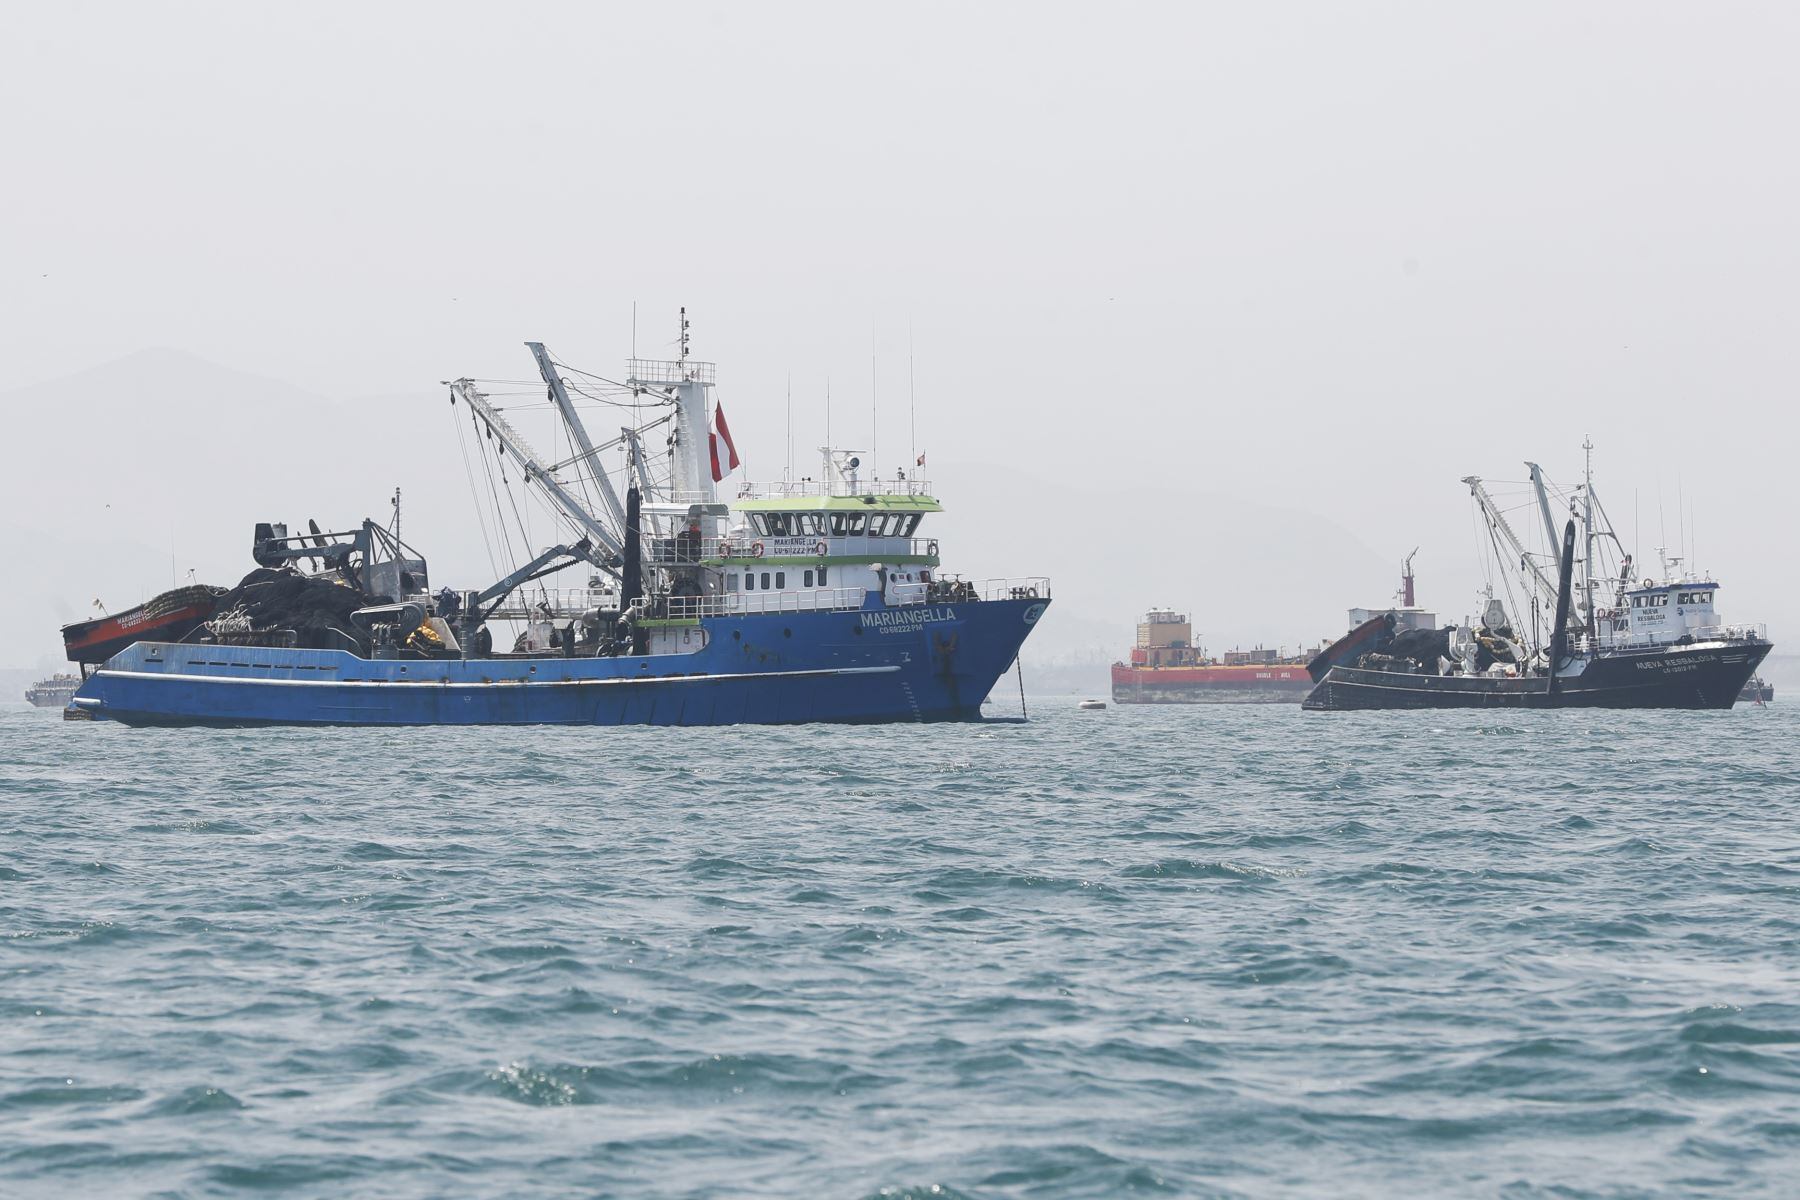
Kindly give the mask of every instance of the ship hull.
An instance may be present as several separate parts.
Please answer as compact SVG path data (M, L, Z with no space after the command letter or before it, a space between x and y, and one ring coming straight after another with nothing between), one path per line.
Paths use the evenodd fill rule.
M86 665L100 665L138 641L178 642L212 616L220 589L197 586L171 591L127 611L65 626L61 629L68 661Z
M1048 604L1046 600L1003 600L927 606L710 618L691 627L704 646L689 653L613 658L363 659L340 651L136 643L86 679L71 703L71 714L132 724L495 725L711 725L972 720Z
M1737 700L1741 690L1772 647L1766 642L1715 642L1610 652L1582 663L1579 672L1554 680L1419 675L1333 666L1302 703L1310 711L1477 708L1619 708L1730 709Z
M1305 667L1293 664L1254 666L1169 667L1149 668L1119 665L1112 667L1112 698L1118 704L1200 704L1299 703L1313 686Z

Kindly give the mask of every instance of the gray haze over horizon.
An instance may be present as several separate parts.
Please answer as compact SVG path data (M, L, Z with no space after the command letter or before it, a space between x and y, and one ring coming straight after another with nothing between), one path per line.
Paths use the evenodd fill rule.
M615 375L632 349L672 357L676 308L688 307L698 357L713 360L750 479L781 474L789 380L802 474L822 436L828 379L835 441L868 446L874 377L883 473L908 461L909 348L916 377L918 442L943 500L946 565L973 576L1049 574L1060 601L1033 644L1041 653L1123 652L1138 612L1154 603L1191 607L1212 648L1333 635L1349 606L1383 602L1416 544L1423 602L1460 620L1482 579L1463 474L1518 481L1528 458L1572 484L1591 434L1601 494L1642 559L1692 541L1730 619L1766 620L1778 645L1800 615L1787 548L1799 268L1800 168L1788 126L1800 105L1800 11L1787 6L1529 5L1500 10L1424 5L803 6L86 5L11 10L0 228L0 398L13 450L0 481L0 548L13 580L0 607L0 666L53 660L57 624L166 586L171 567L229 584L246 570L253 521L381 517L395 485L437 581L480 587L489 573L440 379L532 377L527 338L586 370Z

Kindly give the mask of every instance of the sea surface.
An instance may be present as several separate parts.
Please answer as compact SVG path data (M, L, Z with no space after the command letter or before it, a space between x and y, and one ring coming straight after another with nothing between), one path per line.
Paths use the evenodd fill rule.
M1800 703L1709 714L1303 714L1289 707L1154 707L1083 713L1065 697L1037 699L1025 725L677 730L137 731L16 707L0 714L0 1195L426 1197L1796 1196L1800 1177Z

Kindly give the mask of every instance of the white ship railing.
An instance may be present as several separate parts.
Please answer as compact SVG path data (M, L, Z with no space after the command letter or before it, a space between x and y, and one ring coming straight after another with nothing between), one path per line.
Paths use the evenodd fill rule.
M1047 577L997 578L982 580L966 580L954 574L936 578L928 586L931 601L940 603L957 599L984 600L1049 599L1051 594L1050 581Z
M661 615L677 620L689 620L712 616L777 613L855 610L863 607L868 593L863 588L832 588L795 591L732 593L695 597L668 597Z
M619 599L619 592L587 588L539 589L517 591L490 614L490 620L570 619L594 609L607 610L616 609Z
M661 613L671 619L696 619L700 617L740 614L855 610L863 608L871 591L860 587L807 590L729 593L699 597L669 597ZM929 583L898 583L889 585L886 602L891 606L1050 598L1050 582L1045 576L1019 579L963 580L935 580Z
M690 565L703 561L725 559L863 557L935 557L938 552L937 542L932 539L898 537L809 535L684 539L679 537L646 539L645 565L664 567Z
M874 495L903 495L929 498L933 495L931 481L908 477L876 478L858 477L854 480L811 480L768 482L747 482L739 486L737 498L750 500L814 497L840 497Z
M722 593L700 596L642 597L632 606L640 617L687 620L724 615L856 610L863 608L872 589L858 587ZM887 604L894 606L1022 599L1049 599L1051 582L1046 577L1000 578L974 581L946 576L929 582L899 582L888 585ZM489 614L490 619L514 621L540 619L564 622L596 609L611 610L618 602L618 594L585 588L547 590L529 596L521 595Z
M716 363L695 360L679 361L631 358L627 360L627 380L648 384L671 384L685 382L716 383Z
M1684 637L1694 642L1730 641L1747 642L1764 642L1768 641L1766 623L1739 623L1695 627L1665 631L1663 636L1633 632L1601 634L1598 645L1606 649L1642 648L1679 645ZM1593 641L1583 633L1576 643L1580 647L1591 648Z

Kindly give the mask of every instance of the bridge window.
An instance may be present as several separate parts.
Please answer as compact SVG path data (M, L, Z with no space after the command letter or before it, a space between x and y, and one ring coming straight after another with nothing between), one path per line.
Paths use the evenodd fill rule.
M785 572L775 572L775 588L778 590L785 588Z
M859 536L866 532L867 513L859 512L848 513L846 531L849 536Z
M796 514L802 534L808 536L820 536L826 529L824 514L813 512Z
M868 523L868 531L871 536L880 537L887 537L890 515L881 513L869 514Z
M768 532L764 514L758 513L751 513L746 515L755 531L759 536L767 536Z
M913 513L911 514L900 514L898 519L904 523L903 528L896 529L895 536L912 537L922 518L921 514Z

